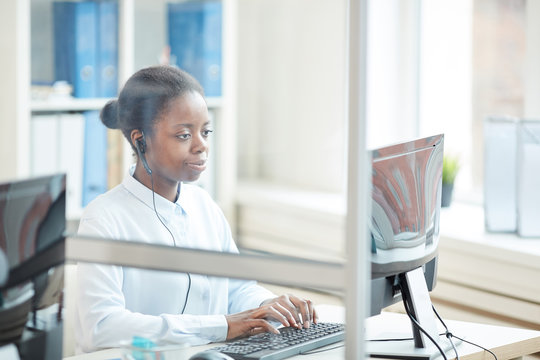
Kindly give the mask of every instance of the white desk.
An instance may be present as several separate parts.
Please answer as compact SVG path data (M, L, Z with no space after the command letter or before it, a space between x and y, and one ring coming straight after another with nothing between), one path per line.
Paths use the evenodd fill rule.
M495 352L499 360L518 358L530 354L540 352L540 331L487 325L457 321L445 320L449 330L457 336L476 343ZM378 329L391 329L397 332L411 334L411 328L409 320L406 315L394 313L383 313L367 320L368 333L373 330L377 333ZM294 357L306 360L317 360L344 359L346 349L342 346L336 348L339 344L328 345L332 350L319 353ZM482 360L491 359L491 355L478 348L462 342L458 347L459 358L470 360L477 359ZM67 358L66 359L73 360L120 359L121 355L121 349L110 349ZM343 308L336 306L329 306L321 305L319 311L321 321L338 321L343 318ZM170 353L170 358L181 360L187 360L192 355L200 351L214 347L216 343L207 345L187 348ZM454 358L453 351L448 358Z

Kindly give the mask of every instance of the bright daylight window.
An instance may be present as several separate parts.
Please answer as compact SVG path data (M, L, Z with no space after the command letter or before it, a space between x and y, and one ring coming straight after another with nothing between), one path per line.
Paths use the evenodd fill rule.
M528 3L524 0L406 0L372 0L368 2L367 105L367 145L372 148L439 133L445 133L445 152L459 155L462 170L457 175L454 198L481 205L482 201L483 171L483 122L488 115L525 116L526 96L524 74L526 50L526 31L534 22L526 22ZM279 203L281 198L295 199L290 193L306 191L313 192L288 202L310 207L313 203L329 213L343 205L346 180L346 26L346 1L320 0L241 0L238 15L238 168L239 190L255 183L259 190L277 186L290 192L266 196L274 203ZM239 209L264 205L250 194L239 201ZM256 232L258 237L265 225L277 223L266 217ZM256 222L243 220L240 213L240 231ZM337 207L325 205L331 202L324 195L335 194Z
M487 116L497 115L524 116L524 68L526 51L526 1L486 0L458 0L400 1L370 1L370 41L368 57L369 90L368 99L368 142L372 147L416 137L440 133L445 133L445 152L459 156L461 169L456 181L456 197L460 200L466 200L481 204L483 180L483 122Z

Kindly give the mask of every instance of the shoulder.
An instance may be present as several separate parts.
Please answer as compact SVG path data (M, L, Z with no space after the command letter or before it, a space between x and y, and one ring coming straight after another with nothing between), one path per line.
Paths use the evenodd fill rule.
M102 215L114 212L114 208L125 203L128 198L128 192L122 184L120 184L105 193L98 196L89 203L85 208L83 212L82 218L90 218L104 216Z
M114 230L117 226L122 221L121 217L126 216L129 211L135 207L130 205L131 200L129 193L122 184L120 184L107 192L98 196L87 205L83 211L80 221L78 234L105 236L111 238L115 237L115 232Z

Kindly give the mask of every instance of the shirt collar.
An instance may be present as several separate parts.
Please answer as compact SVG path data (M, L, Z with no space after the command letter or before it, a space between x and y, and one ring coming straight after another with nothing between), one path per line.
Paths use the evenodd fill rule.
M123 180L122 184L130 193L141 201L153 211L154 211L154 202L152 189L150 189L133 177L135 167L134 163L129 169L128 173ZM179 183L177 200L174 203L163 197L157 193L154 193L156 211L168 222L177 209L183 210L180 202L182 198L181 183Z

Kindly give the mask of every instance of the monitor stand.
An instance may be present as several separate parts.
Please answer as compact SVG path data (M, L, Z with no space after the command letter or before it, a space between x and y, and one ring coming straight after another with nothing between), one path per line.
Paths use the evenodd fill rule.
M407 359L432 359L440 355L440 351L426 335L418 330L411 320L411 324L412 330L401 329L393 324L389 323L383 324L378 324L378 327L382 327L377 334L369 334L369 329L367 329L366 353L372 357ZM453 351L452 344L444 335L440 337L428 290L421 266L420 268L399 275L399 278L403 300L405 307L409 309L412 315L420 324L432 338L436 340L438 344L444 352ZM386 341L379 341L381 339L406 339L408 340ZM457 346L455 340L453 345Z
M424 360L433 359L440 356L440 351L433 345L423 348L419 348L415 347L412 338L411 340L397 341L373 341L367 340L365 349L369 357L376 358L397 359ZM447 338L443 336L438 336L439 341L439 345L446 354L448 358L455 358L451 344ZM457 348L459 344L454 339L454 344ZM407 334L403 334L405 339ZM392 337L397 339L402 337ZM411 334L409 333L409 339Z

